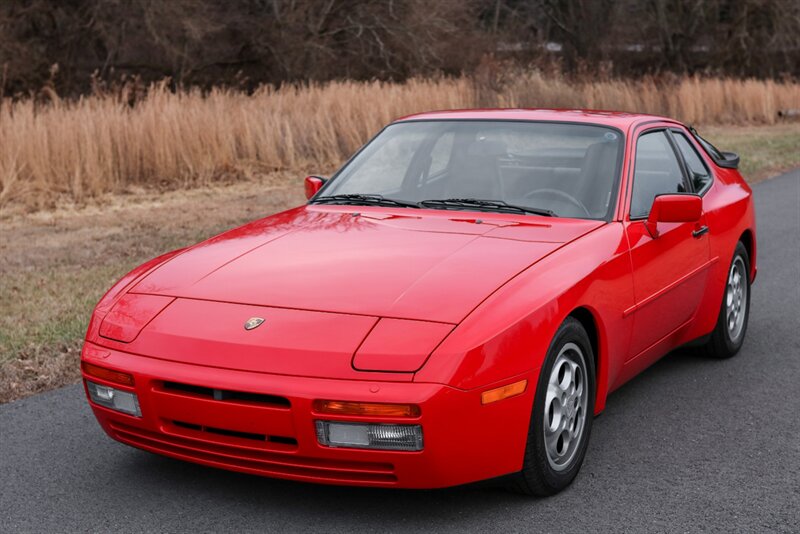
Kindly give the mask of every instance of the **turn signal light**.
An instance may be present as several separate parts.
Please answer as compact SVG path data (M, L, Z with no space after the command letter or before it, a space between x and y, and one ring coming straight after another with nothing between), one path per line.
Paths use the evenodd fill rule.
M129 374L111 370L86 362L82 362L81 365L83 372L90 376L91 376L115 383L130 386L134 386L134 377Z
M316 400L313 404L314 410L319 413L341 415L373 416L378 417L388 416L393 417L419 417L421 412L420 407L416 405L406 404L370 403L339 401L321 400Z
M483 405L489 404L495 402L508 398L523 394L525 392L527 385L527 380L523 380L498 388L486 391L481 394L481 401Z

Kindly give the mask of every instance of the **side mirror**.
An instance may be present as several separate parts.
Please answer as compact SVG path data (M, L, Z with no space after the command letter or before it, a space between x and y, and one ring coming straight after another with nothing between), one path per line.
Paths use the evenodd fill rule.
M645 224L648 231L653 238L658 237L657 223L661 222L695 222L700 219L702 212L702 200L700 196L692 194L663 194L655 197L647 220Z
M323 186L327 181L327 179L319 176L312 176L314 175L305 177L304 184L305 194L307 199L311 199Z

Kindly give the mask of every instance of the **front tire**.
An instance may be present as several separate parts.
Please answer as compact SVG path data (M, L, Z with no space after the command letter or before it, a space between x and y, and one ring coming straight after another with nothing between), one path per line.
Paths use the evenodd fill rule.
M704 352L710 357L722 359L729 358L738 353L744 341L749 317L750 301L750 269L749 256L745 247L742 242L738 242L729 269L722 301L716 326L704 348Z
M568 486L576 476L583 462L589 439L594 414L595 386L594 356L588 335L579 321L569 316L560 326L551 344L539 377L527 440L523 469L516 477L514 489L525 494L539 496L553 495Z

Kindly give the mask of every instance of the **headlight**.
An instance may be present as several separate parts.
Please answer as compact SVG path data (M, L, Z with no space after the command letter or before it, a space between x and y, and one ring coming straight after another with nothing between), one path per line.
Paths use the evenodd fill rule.
M425 363L432 352L453 329L454 325L412 320L391 319L381 318L365 339L352 360L353 367L359 371L412 372L419 370Z
M116 302L111 310L104 318L99 328L99 333L102 337L125 343L129 343L133 341L144 327L175 299L171 297L152 295L127 293Z

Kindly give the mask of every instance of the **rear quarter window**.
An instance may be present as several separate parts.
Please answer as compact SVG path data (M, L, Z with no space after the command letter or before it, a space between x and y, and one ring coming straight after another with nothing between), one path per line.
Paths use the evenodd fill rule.
M685 162L689 170L693 188L695 192L704 192L711 183L711 174L693 145L690 142L685 135L680 132L673 132L673 136Z

